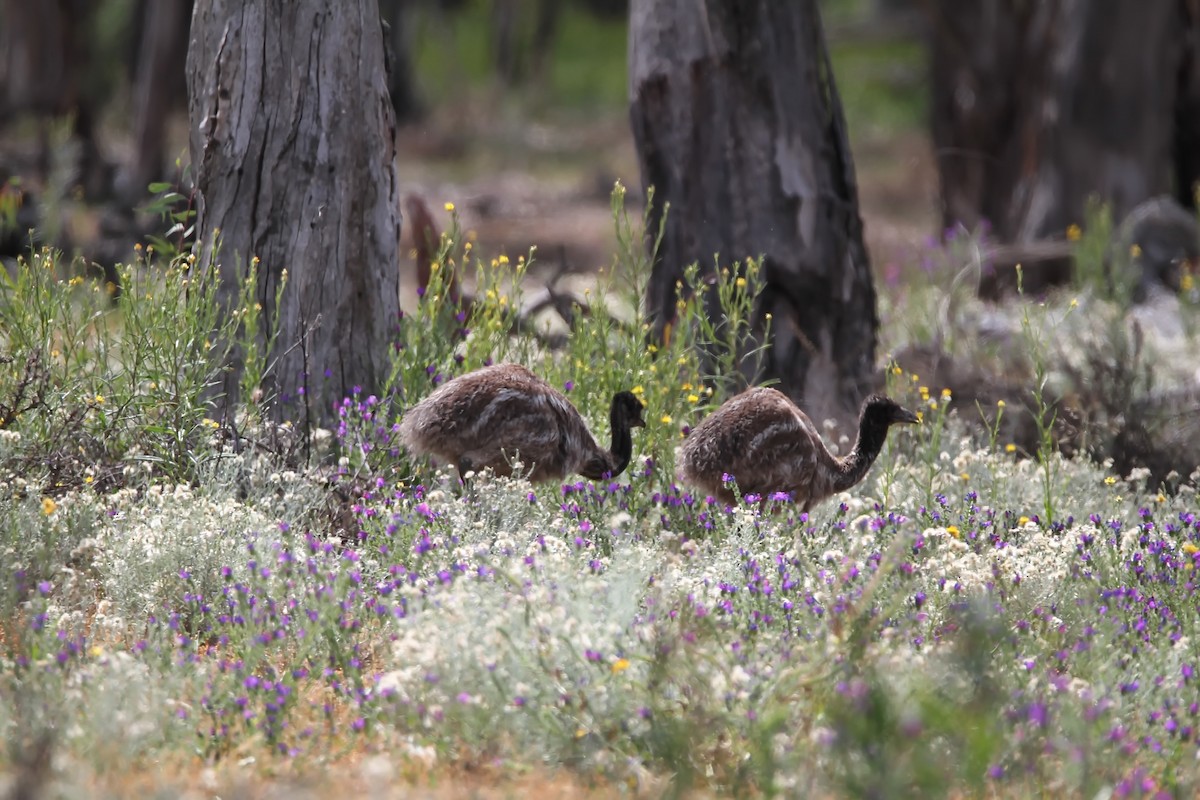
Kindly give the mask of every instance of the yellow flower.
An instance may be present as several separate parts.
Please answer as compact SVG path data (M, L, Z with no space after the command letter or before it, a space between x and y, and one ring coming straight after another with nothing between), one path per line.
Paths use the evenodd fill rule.
M931 410L937 410L938 408L938 401L934 400L933 400L929 402L929 403Z
M964 482L969 480L970 478L970 474L966 472L962 472L964 473L960 473L960 477Z
M1079 303L1077 298L1073 298L1070 302L1070 308L1077 308Z
M1018 521L1018 526L1026 526L1030 521L1030 517L1022 515Z
M629 668L630 664L629 660L625 658L620 658L612 664L611 668L612 674L619 674Z
M1164 494L1160 493L1156 496L1156 501L1160 503L1165 502L1166 498Z
M1002 409L1006 407L1006 404L1004 400L998 400L997 403L997 407Z
M898 376L903 374L903 369L899 365L895 365L892 369L893 374Z
M1141 248L1137 243L1133 243L1130 248L1130 256L1135 259L1141 256L1142 252Z
M1200 546L1198 546L1194 543L1190 542L1187 542L1182 545L1182 551L1190 555L1195 553L1200 552Z
M644 394L644 387L640 384L633 387L631 391L633 394L638 395Z
M1104 480L1105 485L1110 486L1114 485L1116 482L1116 478L1112 476L1107 476Z
M951 390L948 388L943 388L941 391L941 396L944 398L951 398L952 394Z
M509 258L503 254L498 257L498 261L500 265L505 265L509 264Z
M739 276L735 282L736 287L740 289L745 287L747 282L745 278Z
M923 399L927 399L929 395L929 390L927 386L921 385L918 390L922 398Z
M687 401L690 403L695 403L699 402L699 396L695 394L689 394L687 397Z
M1005 447L1005 451L1008 453L1012 453L1016 452L1017 448L1014 443L1008 443Z
M960 539L961 535L958 527L954 525L949 525L946 530L949 534L956 539Z
M1079 225L1073 223L1066 229L1066 236L1069 241L1074 242L1079 241L1082 236L1082 230Z
M87 475L84 479L84 483L89 485L93 483L94 479L94 477L90 475Z
M661 418L661 422L664 424L671 424L673 420L669 414L664 414Z
M57 503L52 498L46 497L42 499L42 511L47 516L53 515L57 509Z
M917 411L916 414L917 417L919 422L923 422L923 411Z
M1180 286L1181 290L1187 292L1191 291L1194 286L1194 278L1190 273L1186 273L1181 277Z
M97 405L103 405L105 401L104 395L97 394L94 399Z
M587 735L587 731L583 727L579 727L575 732L575 738L580 739Z
M452 212L456 209L454 203L451 202L447 202L443 205L446 212Z

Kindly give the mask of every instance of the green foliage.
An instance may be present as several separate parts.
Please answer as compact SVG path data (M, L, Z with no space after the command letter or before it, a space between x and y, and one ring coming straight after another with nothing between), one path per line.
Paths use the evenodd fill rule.
M113 307L113 285L90 284L79 274L69 277L70 269L54 251L43 250L0 279L0 349L6 364L0 375L0 425L20 437L0 467L9 480L17 476L30 487L56 493L83 485L106 490L156 476L175 481L195 481L211 452L209 440L217 424L209 419L212 386L216 384L230 347L243 343L241 336L264 336L250 288L241 292L242 305L223 316L217 301L215 282L196 276L191 256L179 257L161 267L147 256L120 272L122 289ZM253 375L261 374L261 352L250 342L248 364Z

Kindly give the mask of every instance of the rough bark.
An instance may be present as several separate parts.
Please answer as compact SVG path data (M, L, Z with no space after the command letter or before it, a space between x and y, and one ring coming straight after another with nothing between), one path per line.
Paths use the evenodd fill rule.
M1030 242L1063 232L1070 224L1083 224L1090 196L1108 200L1117 220L1146 198L1175 191L1177 176L1173 162L1180 145L1176 115L1186 68L1187 0L1147 4L1049 0L1040 3L997 0L963 3L952 0L930 0L931 24L932 133L938 161L946 226L961 223L973 228L986 220L1002 242ZM1059 259L1027 273L1027 287L1036 290L1069 276L1069 262ZM1011 282L1011 270L992 276L992 283ZM1195 151L1194 132L1184 150Z
M218 270L227 303L257 256L257 296L270 320L277 314L281 331L267 393L277 393L276 417L329 420L334 402L357 387L374 392L386 375L390 339L399 315L398 245L400 229L398 181L394 159L394 119L387 91L382 25L375 0L352 0L331 4L314 0L209 0L195 6L188 59L191 154L198 192L198 259L203 268ZM232 396L242 366L235 357L224 389ZM278 310L273 301L282 270L288 270L288 283Z
M674 317L677 281L691 262L711 270L715 254L725 266L748 257L764 256L766 283L760 311L773 314L772 338L765 374L780 380L782 389L817 418L852 415L870 386L874 367L877 320L874 289L859 215L856 181L844 121L815 0L781 3L774 0L634 0L631 5L630 54L631 119L645 188L655 187L650 229L656 232L665 203L670 203L662 245L651 278L646 310L657 333Z

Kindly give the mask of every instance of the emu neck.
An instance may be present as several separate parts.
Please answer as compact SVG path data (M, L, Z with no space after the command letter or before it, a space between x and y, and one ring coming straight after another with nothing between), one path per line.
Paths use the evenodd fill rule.
M597 453L597 457L590 460L581 473L589 479L597 480L606 477L615 477L625 470L632 458L632 442L631 427L627 418L614 402L610 412L610 419L612 442L609 451Z
M864 415L860 420L858 436L854 446L850 453L843 459L838 459L838 476L834 484L834 491L845 491L857 484L863 479L880 452L887 436L888 428L887 423L879 423L869 419Z

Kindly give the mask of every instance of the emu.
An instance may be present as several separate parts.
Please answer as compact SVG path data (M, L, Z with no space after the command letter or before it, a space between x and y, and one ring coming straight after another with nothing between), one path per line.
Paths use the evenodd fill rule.
M811 419L779 390L758 387L750 389L731 398L694 428L681 446L677 474L679 480L730 504L736 499L724 476L731 476L743 494L759 494L765 500L773 493L787 493L806 513L817 503L862 481L878 455L892 424L919 423L918 416L885 396L872 395L862 404L857 440L851 452L840 459L829 452Z
M575 407L560 393L525 367L503 362L454 378L414 406L403 416L398 433L410 452L432 456L456 466L460 476L490 468L498 475L512 475L511 459L519 458L531 470L528 475L532 483L563 479L566 475L578 473L589 479L613 478L625 470L632 457L632 428L644 426L643 405L632 392L620 391L612 399L610 414L612 445L607 451L598 444Z

